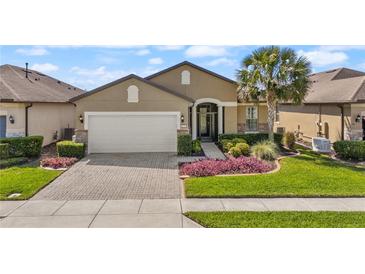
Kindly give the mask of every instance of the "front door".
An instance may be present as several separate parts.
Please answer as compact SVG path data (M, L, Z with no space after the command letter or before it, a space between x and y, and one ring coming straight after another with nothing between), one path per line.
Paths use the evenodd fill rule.
M211 142L216 140L217 126L217 112L213 105L211 104L203 104L198 107L198 136L202 141Z
M0 138L2 138L6 137L6 116L0 116Z

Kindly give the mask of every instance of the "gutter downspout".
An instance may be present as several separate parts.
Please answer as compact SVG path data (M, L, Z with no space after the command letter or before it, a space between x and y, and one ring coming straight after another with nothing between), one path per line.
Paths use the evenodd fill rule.
M25 136L28 136L29 134L28 117L28 109L34 105L31 102L29 106L28 104L25 108Z
M338 105L339 109L340 107L341 113L341 140L344 140L344 106L342 105Z

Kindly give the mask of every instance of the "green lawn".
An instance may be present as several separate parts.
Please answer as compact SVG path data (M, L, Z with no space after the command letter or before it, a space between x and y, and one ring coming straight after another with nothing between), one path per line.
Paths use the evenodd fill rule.
M16 199L20 200L29 198L50 182L59 175L61 171L50 170L46 170L38 167L13 167L1 170L0 171L0 200L9 200L8 195L15 193L21 193L21 195L11 200Z
M190 178L185 180L185 189L187 197L310 197L365 196L365 168L345 166L325 156L314 153L307 150L300 149L302 154L296 157L281 159L281 169L278 173L260 175L242 176L208 177Z
M189 212L185 213L186 216L205 227L214 228L365 228L365 212L303 212L283 211L281 212Z

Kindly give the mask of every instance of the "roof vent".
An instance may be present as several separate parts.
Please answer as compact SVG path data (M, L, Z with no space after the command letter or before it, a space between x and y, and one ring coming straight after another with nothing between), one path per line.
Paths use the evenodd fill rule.
M57 80L57 83L60 84L61 84L61 81Z
M28 62L25 63L26 67L25 74L26 72L26 77L28 80Z

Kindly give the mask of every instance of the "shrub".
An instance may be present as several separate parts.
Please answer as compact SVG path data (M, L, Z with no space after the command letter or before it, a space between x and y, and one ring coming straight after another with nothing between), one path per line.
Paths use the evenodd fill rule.
M333 147L335 151L338 156L344 159L361 160L365 160L365 141L338 141L333 144Z
M235 138L241 138L245 139L246 143L250 145L251 146L258 142L266 140L268 140L268 133L243 133L239 134L221 134L217 137L219 142L223 139L231 140ZM283 145L282 144L282 138L283 138L282 134L274 133L274 142L279 146Z
M249 145L246 143L237 143L235 147L239 149L241 151L242 155L248 156L250 152L249 149Z
M192 152L195 153L201 153L202 150L201 145L201 141L198 139L194 140L192 142Z
M12 157L14 158L0 159L0 168L5 168L17 165L23 164L29 161L27 157Z
M256 144L257 145L252 146L251 151L253 156L259 159L263 160L272 161L276 159L278 155L277 148L276 144L269 141L262 141Z
M231 140L234 145L235 145L239 143L247 143L245 139L241 138L234 138Z
M72 141L61 141L56 144L57 149L57 153L59 157L75 157L81 159L83 156L84 158L85 149L85 145L82 143L76 143Z
M219 144L220 144L220 146L223 151L224 152L228 152L230 148L234 146L232 142L231 141L231 140L226 139L222 139Z
M9 156L9 144L5 143L0 143L0 159L7 159Z
M285 132L283 136L283 143L287 148L292 149L294 148L295 142L295 134L292 132Z
M208 159L190 163L183 164L180 169L180 174L198 177L207 176L212 176L220 174L234 174L241 173L239 174L254 173L262 173L267 172L273 169L274 165L257 159L252 157L246 157L242 156L238 158L232 158L224 160L220 160Z
M180 134L179 136L178 134L177 147L178 155L190 156L192 152L192 138L190 134Z
M71 166L75 163L76 163L78 159L74 157L53 157L51 158L47 158L42 160L41 162L41 166L46 167L55 168L53 169L63 168L67 168Z
M42 147L43 140L43 136L29 136L25 137L20 137L2 138L0 139L0 143L5 143L9 144L9 156L12 157L36 157L40 156Z
M242 155L242 154L241 150L237 147L232 147L231 149L230 147L229 154L236 158Z

